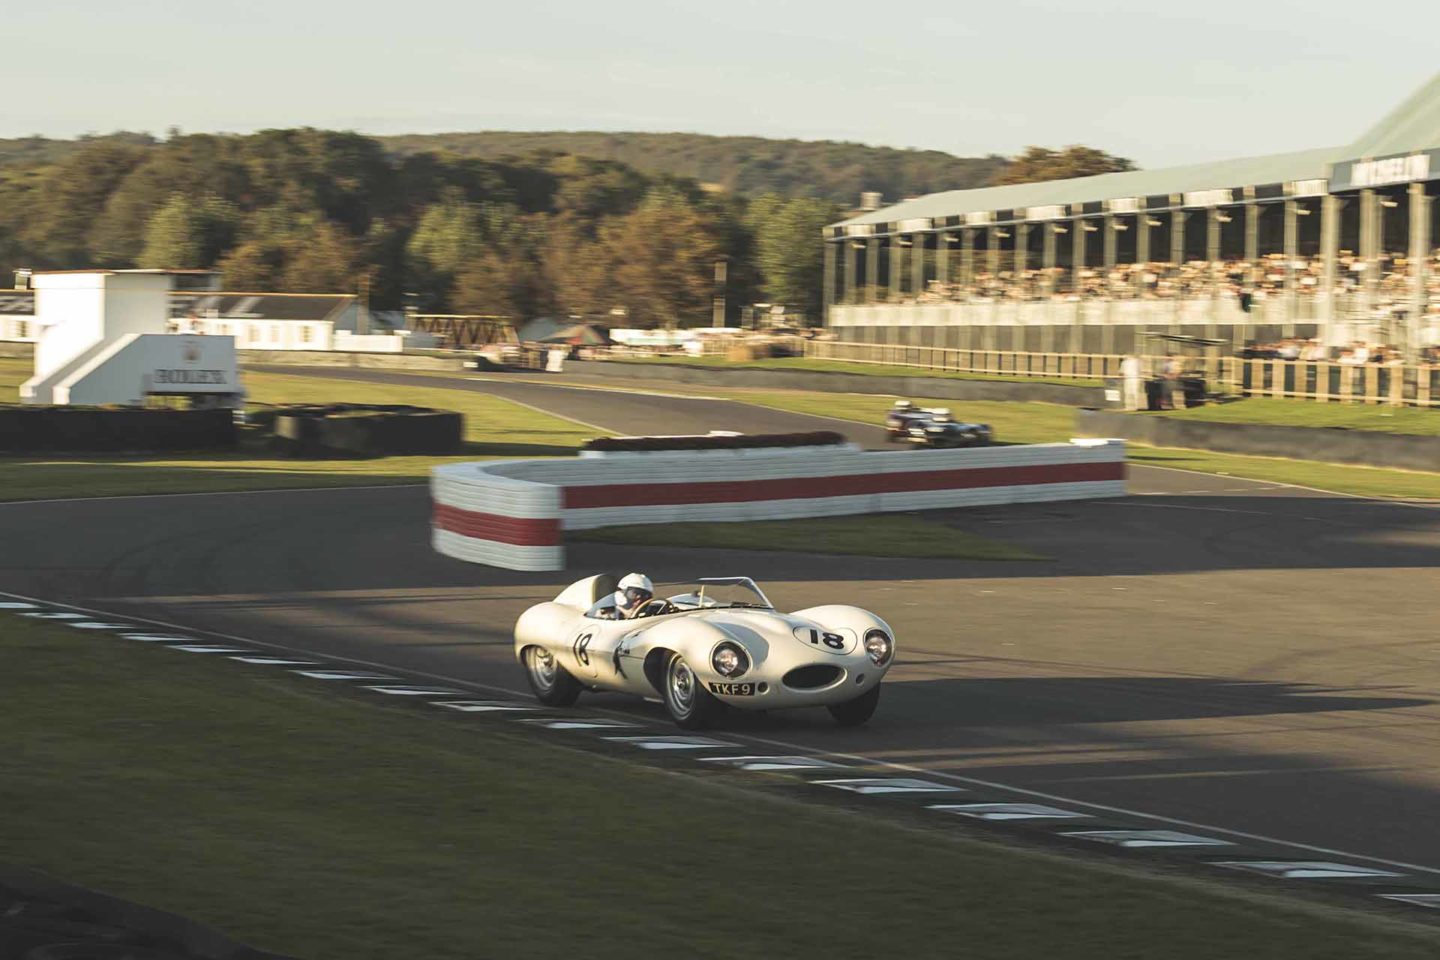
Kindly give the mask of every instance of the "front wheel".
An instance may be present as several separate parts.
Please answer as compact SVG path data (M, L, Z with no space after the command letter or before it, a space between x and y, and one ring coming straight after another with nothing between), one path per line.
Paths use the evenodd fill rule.
M857 726L869 720L876 710L880 694L880 684L876 683L869 691L854 699L841 703L829 705L827 708L835 720L842 726Z
M682 729L695 730L704 729L711 725L723 708L723 704L708 692L681 655L675 653L667 663L663 693L665 705L674 722Z
M538 646L530 646L525 649L523 659L529 684L537 700L546 706L567 707L574 704L582 689L581 683L560 664L552 653Z

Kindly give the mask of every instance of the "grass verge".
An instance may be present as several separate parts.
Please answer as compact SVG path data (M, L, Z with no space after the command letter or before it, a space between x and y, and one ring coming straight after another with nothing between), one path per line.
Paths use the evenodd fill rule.
M1043 556L908 514L879 515L733 523L679 523L628 525L573 532L567 539L634 545L791 552L889 557L979 560L1044 560Z
M1129 460L1135 463L1298 485L1357 496L1414 499L1440 499L1440 474L1299 460L1218 453L1190 449L1149 447L1131 442ZM984 401L964 402L911 398L924 406L950 406L957 418L988 422L994 427L998 441L1020 443L1064 442L1073 435L1074 409L1051 404ZM770 407L879 425L894 400L884 396L786 391L727 391L729 397ZM1416 411L1419 415L1440 418L1440 412Z
M18 748L2 760L0 840L6 860L217 926L253 946L316 960L499 957L814 956L832 920L862 904L865 921L844 924L845 955L930 957L978 943L989 960L1059 955L1074 960L1156 955L1175 960L1244 956L1404 960L1434 957L1435 930L1365 913L1258 897L1219 883L1006 847L967 835L957 826L925 831L840 807L800 804L763 790L739 788L733 773L685 776L556 745L507 723L430 715L259 668L7 617L0 624L1 735Z
M260 451L117 457L0 457L0 500L293 488L425 482L433 465L491 457L570 455L594 430L485 394L440 388L422 388L247 371L244 379L252 401L262 403L332 402L403 403L457 410L466 416L465 448L459 455L432 457L390 457L361 460L305 460L274 457ZM14 400L15 361L0 361L0 400Z
M699 357L660 355L652 357L640 356L606 358L615 362L706 367L721 369L755 369L811 371L893 377L910 377L1052 384L1068 386L1103 386L1103 380L1092 378L1071 378L1056 376L1032 376L944 371L915 366L797 357L764 358L746 361L732 361L717 355Z

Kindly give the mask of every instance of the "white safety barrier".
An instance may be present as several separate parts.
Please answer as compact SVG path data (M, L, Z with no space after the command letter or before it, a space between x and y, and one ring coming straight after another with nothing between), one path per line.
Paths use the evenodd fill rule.
M467 561L518 570L536 571L564 569L563 530L643 523L764 520L1122 496L1125 492L1125 446L1120 440L1077 440L1070 443L900 452L863 451L851 445L799 448L585 454L581 458L463 463L437 467L432 471L432 541L436 551Z

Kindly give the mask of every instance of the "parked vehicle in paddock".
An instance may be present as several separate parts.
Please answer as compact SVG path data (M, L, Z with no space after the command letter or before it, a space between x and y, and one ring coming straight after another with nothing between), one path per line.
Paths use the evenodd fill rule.
M975 447L990 445L993 441L993 429L987 424L955 421L948 410L941 408L928 411L928 417L911 423L907 430L906 438L909 443L935 448Z
M585 689L622 692L662 701L677 726L699 730L713 723L726 706L749 711L824 705L841 725L857 725L869 719L878 705L881 681L895 660L895 634L881 618L856 606L822 605L787 614L777 611L752 579L745 577L710 578L669 586L676 591L663 599L655 597L629 619L613 619L616 578L602 574L577 581L552 600L530 607L515 625L515 651L537 700L548 706L570 706Z

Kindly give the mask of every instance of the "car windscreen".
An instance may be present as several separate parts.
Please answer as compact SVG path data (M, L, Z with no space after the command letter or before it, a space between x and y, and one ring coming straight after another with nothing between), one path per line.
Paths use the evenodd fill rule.
M670 603L682 609L717 608L745 608L773 609L772 604L751 582L695 583L676 585L672 588L681 591L668 597Z

